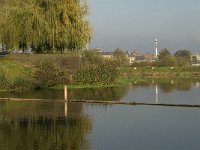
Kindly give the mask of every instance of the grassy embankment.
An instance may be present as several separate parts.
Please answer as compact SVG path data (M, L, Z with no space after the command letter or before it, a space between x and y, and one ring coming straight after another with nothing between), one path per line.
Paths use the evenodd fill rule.
M24 90L27 90L36 88L36 85L37 79L34 78L34 75L35 65L41 61L48 60L53 60L53 64L55 61L55 65L60 65L67 66L67 67L63 69L70 70L68 69L73 70L73 68L77 68L79 61L76 56L78 54L72 54L69 59L65 59L69 57L68 56L60 55L56 55L46 54L42 55L38 54L10 54L4 57L0 57L0 91ZM53 72L53 70L51 70L50 71L51 67L48 72ZM44 78L42 75L39 77Z
M31 87L30 80L27 79L29 79L30 71L31 73L31 68L27 66L20 64L20 63L8 60L5 58L1 57L0 60L0 89L1 91L12 90L12 89L15 90L30 89Z
M57 57L57 60L61 60L59 59L64 57L60 55L24 55L20 54L16 55L12 54L5 57L1 57L0 60L0 87L1 91L4 90L13 90L30 89L34 88L33 84L32 73L34 69L34 65L37 61L50 57ZM151 67L136 67L138 68L130 67L126 67L128 68L124 68L120 69L120 77L116 79L114 83L107 85L100 85L102 84L95 85L83 84L85 85L78 84L80 85L75 85L73 84L69 85L69 88L88 88L109 87L118 86L131 84L132 83L144 83L149 81L149 79L168 78L177 78L188 79L195 78L200 79L200 68L198 67L180 68L158 67L153 68ZM67 68L75 68L77 67L73 65L78 63L76 62L72 62L75 60L71 60L70 64L69 62L63 59L62 63L63 63L69 67ZM57 85L52 88L63 88L63 85Z

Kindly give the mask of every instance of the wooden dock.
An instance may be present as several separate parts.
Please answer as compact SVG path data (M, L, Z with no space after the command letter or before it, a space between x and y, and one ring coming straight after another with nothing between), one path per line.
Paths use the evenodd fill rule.
M19 102L23 101L36 102L46 102L51 103L49 102L58 103L67 103L65 102L72 103L81 103L96 104L113 105L121 105L138 106L157 106L174 107L185 107L196 108L200 108L200 105L196 104L176 104L160 103L152 103L138 102L134 102L118 101L107 101L91 100L72 100L56 99L29 99L13 98L0 98L0 101L14 101Z

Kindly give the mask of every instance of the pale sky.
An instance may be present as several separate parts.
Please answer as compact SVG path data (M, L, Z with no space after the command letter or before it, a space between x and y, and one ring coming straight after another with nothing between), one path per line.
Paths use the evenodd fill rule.
M90 13L89 18L91 22L93 29L93 33L92 40L90 46L92 48L97 48L97 47L106 51L112 51L117 48L121 48L127 51L131 52L134 48L139 52L143 53L148 52L153 53L154 45L154 40L157 36L159 48L169 48L172 53L180 49L188 49L194 52L200 52L200 0L89 0Z

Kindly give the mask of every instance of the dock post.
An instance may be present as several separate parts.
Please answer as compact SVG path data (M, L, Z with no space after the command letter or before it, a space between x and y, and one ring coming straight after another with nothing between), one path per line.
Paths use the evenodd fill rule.
M65 85L64 88L64 100L67 101L68 101L67 90L67 85Z

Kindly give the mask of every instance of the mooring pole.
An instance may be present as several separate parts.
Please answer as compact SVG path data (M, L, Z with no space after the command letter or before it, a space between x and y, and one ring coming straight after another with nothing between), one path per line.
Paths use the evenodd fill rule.
M64 88L64 100L67 101L68 101L67 90L67 85L65 85Z
M68 102L64 102L64 114L66 118L68 115Z

